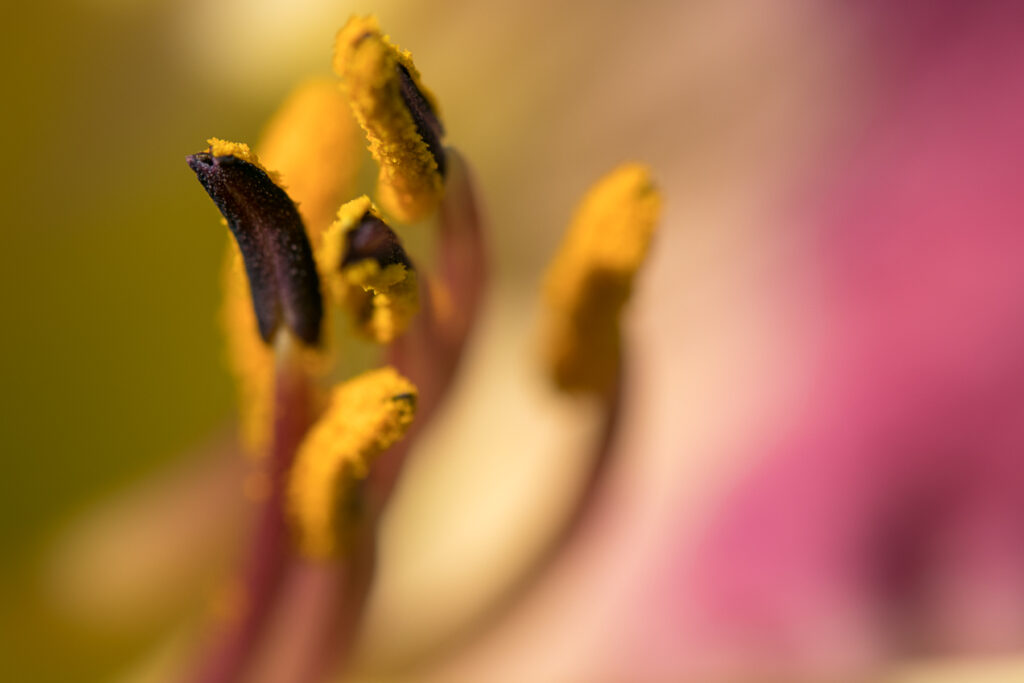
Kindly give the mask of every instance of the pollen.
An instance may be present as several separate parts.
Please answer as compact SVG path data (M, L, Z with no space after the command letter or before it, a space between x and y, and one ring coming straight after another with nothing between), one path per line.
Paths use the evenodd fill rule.
M358 331L379 343L389 343L405 331L419 309L419 294L418 277L397 236L382 219L368 197L362 196L345 204L339 209L337 219L325 233L321 276L332 302L345 308L351 313Z
M296 203L305 224L315 255L319 249L323 232L333 220L335 211L344 199L353 195L357 176L365 152L361 148L361 132L345 99L334 80L325 78L307 80L294 89L266 126L258 146L263 162L278 172L291 197Z
M561 389L571 392L604 394L610 391L617 377L621 344L620 333L621 313L630 296L635 276L644 262L660 211L660 196L651 181L649 169L641 164L625 164L612 171L591 188L578 207L561 246L546 275L545 298L548 319L545 348L550 375Z
M404 436L414 417L417 393L414 386L389 366L365 373L336 387L325 412L301 444L289 480L288 502L301 550L310 557L324 558L347 554L367 520L364 497L365 482L377 457Z
M248 144L229 141L213 137L207 140L209 154L214 157L225 157L232 156L255 166L264 172L275 185L284 189L282 179L279 173L270 169L264 165Z
M410 53L399 49L381 32L375 17L353 16L336 36L334 67L356 119L367 135L370 152L379 165L377 194L382 206L397 219L407 222L418 220L435 209L442 195L445 166L444 152L441 140L444 133L433 96L424 88Z

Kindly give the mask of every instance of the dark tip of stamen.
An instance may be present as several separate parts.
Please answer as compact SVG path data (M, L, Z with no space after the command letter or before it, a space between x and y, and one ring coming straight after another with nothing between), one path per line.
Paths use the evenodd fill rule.
M344 254L340 268L368 259L374 259L383 268L393 264L400 264L412 269L412 264L395 232L382 220L370 213L366 213L357 225L346 233Z
M200 152L186 157L189 165L195 172L197 166L209 166L214 164L214 158L210 153L204 152Z
M446 159L443 145L441 141L444 135L444 129L436 113L428 100L416 86L412 77L404 65L398 64L397 71L399 78L401 95L412 116L418 132L436 161L440 175L444 178L446 171Z
M248 278L260 336L269 343L283 322L303 341L312 345L319 341L322 313L322 303L317 272L303 223L293 202L258 166L233 156L215 157L206 151L187 156L188 164L227 221L240 249Z

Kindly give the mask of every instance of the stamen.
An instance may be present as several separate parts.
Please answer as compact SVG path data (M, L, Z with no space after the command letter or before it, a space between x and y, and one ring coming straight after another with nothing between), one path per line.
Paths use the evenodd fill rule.
M316 268L302 221L293 202L277 183L276 177L263 168L247 146L211 138L210 150L189 156L188 163L225 218L238 244L246 269L259 330L264 341L270 343L281 324L285 324L305 343L313 345L319 341L322 313L322 305Z
M289 481L289 505L299 538L300 547L309 557L322 558L348 554L367 522L364 495L364 483L376 458L405 435L414 417L416 401L416 388L392 368L386 367L368 372L340 385L334 390L329 406L302 443Z
M548 312L546 353L550 371L557 385L565 391L607 394L613 387L618 369L620 349L619 318L631 292L634 277L645 259L660 209L660 196L651 181L648 168L639 164L625 164L604 177L588 192L578 208L561 247L546 276L545 296Z
M258 146L261 160L278 171L306 226L313 253L317 256L323 232L333 220L337 206L354 192L356 176L363 160L362 133L334 79L310 79L296 87L266 125ZM223 324L228 346L228 360L238 383L240 434L249 454L263 455L269 437L273 397L274 351L263 343L259 334L244 266L234 239L228 243L224 276ZM330 330L325 323L321 329Z
M379 343L389 343L406 330L419 308L419 292L418 279L412 263L394 232L382 219L368 197L363 196L345 204L339 209L338 218L326 232L323 251L323 276L330 298L351 312L359 330Z
M446 163L442 139L444 133L433 96L424 88L409 52L400 50L381 34L376 18L353 16L337 36L333 69L342 80L342 88L347 95L355 117L366 133L371 153L379 165L378 196L386 211L403 221L414 221L432 211L440 200Z

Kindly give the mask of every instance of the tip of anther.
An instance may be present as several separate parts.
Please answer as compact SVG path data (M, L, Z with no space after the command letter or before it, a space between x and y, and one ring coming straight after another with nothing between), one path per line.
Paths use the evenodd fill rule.
M214 157L209 152L198 152L200 153L191 154L186 156L186 161L188 165L193 171L198 173L205 167L212 167L215 163Z

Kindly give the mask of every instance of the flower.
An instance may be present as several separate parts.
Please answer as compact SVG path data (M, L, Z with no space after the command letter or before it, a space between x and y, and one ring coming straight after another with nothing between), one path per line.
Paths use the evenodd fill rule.
M502 674L511 678L561 678L543 667L585 679L601 673L615 677L658 679L683 671L710 640L715 657L723 643L733 666L763 664L764 651L784 663L805 665L800 655L826 654L833 665L851 653L870 662L884 661L889 654L863 644L890 644L885 617L861 621L821 595L847 598L854 605L888 603L871 592L877 584L843 581L850 576L847 563L818 562L837 548L857 558L886 557L853 550L856 536L834 533L841 518L864 522L861 529L878 529L891 520L907 520L922 509L926 523L917 528L945 528L941 522L931 526L931 508L910 495L906 509L875 506L877 488L852 486L837 464L857 464L859 455L883 452L868 483L908 482L905 491L930 491L933 481L916 468L893 478L891 466L907 463L901 451L854 442L847 450L831 450L841 435L904 435L935 433L935 417L928 409L916 418L906 413L885 415L894 402L883 401L891 385L879 378L897 379L898 397L918 396L903 389L919 387L929 372L901 374L903 363L922 348L936 351L951 367L977 367L971 360L990 358L994 375L1011 366L1003 354L972 353L977 348L968 338L960 351L947 358L933 335L915 336L930 292L953 293L964 272L952 270L952 278L926 277L915 291L912 277L904 290L895 267L881 292L866 287L863 276L846 279L836 277L848 257L855 264L874 264L878 240L838 240L833 250L820 247L817 230L800 233L799 227L841 225L840 235L860 235L870 221L856 215L843 222L835 218L836 206L880 207L879 197L900 198L904 219L887 223L893 240L882 245L899 245L902 237L916 236L905 250L893 249L893 264L936 264L935 274L958 262L964 254L987 254L980 262L997 268L976 268L996 279L1013 243L996 239L993 231L964 236L954 244L966 247L927 253L927 259L913 248L929 242L907 226L924 224L922 204L936 201L931 192L914 195L906 185L889 180L891 194L868 190L839 172L836 158L862 163L863 178L920 153L916 124L936 117L936 112L960 112L956 107L902 108L888 89L854 104L883 115L877 128L861 128L864 112L854 109L845 120L862 133L853 149L841 148L844 153L812 168L827 168L832 182L808 181L796 198L815 197L814 210L782 212L738 208L752 212L756 230L732 234L721 225L732 225L721 215L677 208L685 194L670 195L670 216L687 216L686 226L714 224L716 230L689 228L667 232L653 253L653 273L635 309L640 314L633 327L632 384L612 483L602 496L605 524L594 525L562 568L547 575L544 588L521 599L520 650L507 630L476 652L478 668L470 670L491 680ZM880 43L891 51L864 49L869 37L879 41L888 27L873 27L857 37L858 59L868 53L885 64L902 64L894 73L895 90L915 95L924 65L937 63L934 46L921 57L905 32L895 31ZM821 501L817 515L803 516L821 526L792 526L804 532L805 552L781 552L775 541L782 534L762 532L789 526L789 501ZM993 36L993 16L1001 17L990 5L963 14L981 23L937 21L952 36L972 26L974 35ZM972 54L988 69L1003 75L1015 61L1001 62L971 41L947 58L962 66ZM953 92L985 95L965 100L978 109L997 112L1001 107L986 107L992 82L978 77L973 91L957 80ZM947 155L950 136L937 134L928 146L941 160L932 167L947 172L959 164L957 155ZM1007 523L1012 531L1012 514L977 515L966 527L988 531ZM904 31L947 16L918 9L902 17ZM981 284L976 302L998 301L1009 288L997 278L990 287ZM1000 403L995 393L969 393L982 414ZM754 100L769 112L778 105L779 119L802 120L771 97ZM993 146L989 157L967 154L970 168L990 168L990 161L1004 158ZM902 134L882 135L888 115L903 111ZM963 409L943 413L952 433L965 425ZM900 596L922 585L917 570L904 575ZM826 377L826 390L806 401L802 388ZM834 324L839 333L835 346L815 343ZM822 79L831 88L860 86L857 79ZM721 462L711 477L686 463ZM1012 579L993 583L996 595L1012 595ZM1013 113L1013 89L994 99ZM995 325L1012 317L983 304ZM807 591L808 578L821 579L830 591ZM980 491L991 491L994 480L1006 482L1009 492L1013 477L996 475ZM996 551L1010 547L996 533L987 545ZM830 503L855 511L849 518L835 515ZM819 350L844 350L836 358L819 358ZM744 299L728 285L762 294ZM915 619L922 613L911 605L898 611ZM948 398L953 393L939 383L933 394ZM990 42L1010 55L1005 37ZM772 149L757 148L750 156L770 157ZM949 324L940 314L935 330L949 330ZM998 553L964 553L963 557L998 557ZM806 602L770 599L778 595L807 599ZM902 335L909 343L888 355ZM849 202L836 202L836 194L851 192ZM747 197L729 184L729 197ZM777 452L801 453L803 457L775 457ZM819 90L803 104L823 101ZM978 138L968 134L966 146L973 149ZM976 131L976 127L953 125L952 130ZM993 173L992 178L1012 178L1012 173ZM861 395L861 404L850 397L853 388ZM778 188L762 177L752 182ZM869 271L866 266L849 269L851 274ZM996 561L991 566L1012 567L1012 562ZM838 20L825 32L833 39ZM901 54L922 70L909 69ZM906 538L922 537L912 526ZM984 245L1004 245L991 253ZM1012 461L1001 461L1012 474ZM749 562L747 552L762 560Z
M279 681L317 681L346 666L377 566L377 530L414 438L447 393L477 315L486 274L480 213L459 152L443 145L443 130L433 98L424 88L410 55L394 46L372 18L352 17L337 36L334 65L342 90L380 168L375 192L390 216L405 223L438 215L437 266L421 274L383 214L365 194L341 205L331 227L303 222L323 217L322 203L340 194L323 183L352 178L333 174L310 176L302 155L319 158L310 165L353 166L355 156L340 133L318 140L318 127L344 132L347 125L329 122L332 115L348 119L333 97L318 94L313 85L297 92L274 124L270 145L285 161L284 172L267 167L246 144L210 138L208 150L188 156L188 164L224 218L234 240L226 290L229 334L242 357L236 360L254 463L255 525L230 610L215 629L192 681L224 683L268 676ZM660 202L647 168L634 163L616 169L594 187L583 202L547 279L551 376L564 389L595 394L604 401L609 440L615 423L620 365L619 318L654 231ZM352 332L331 318L339 313L357 331L384 346L393 364L338 381L334 368L340 344ZM313 600L317 607L301 620L288 616L296 605ZM296 197L286 191L293 169L299 173ZM305 584L303 595L292 598L289 586ZM594 459L595 482L606 458ZM297 149L277 142L282 136L301 146ZM322 386L337 381L327 401ZM291 122L313 130L289 130Z

